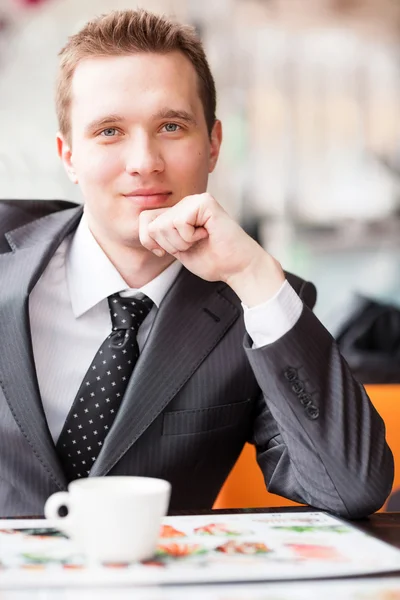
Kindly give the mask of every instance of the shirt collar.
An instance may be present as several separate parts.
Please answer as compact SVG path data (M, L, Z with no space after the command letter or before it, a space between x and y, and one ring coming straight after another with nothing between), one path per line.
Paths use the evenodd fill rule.
M121 296L132 296L139 292L146 294L158 308L161 302L177 276L182 266L179 262L175 261L154 279L138 289L130 288L96 241L89 228L85 214L84 213L68 249L66 259L66 274L72 307L76 319L100 302L112 294L121 292Z

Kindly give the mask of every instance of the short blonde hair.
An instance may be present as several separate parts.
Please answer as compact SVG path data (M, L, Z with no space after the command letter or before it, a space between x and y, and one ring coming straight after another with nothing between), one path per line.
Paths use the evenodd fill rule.
M215 122L216 100L215 83L201 42L192 26L175 23L164 16L159 16L143 9L133 10L113 11L88 22L79 32L71 36L59 55L60 60L56 84L56 110L60 132L70 141L70 116L72 79L78 63L85 58L105 56L122 56L140 52L151 52L163 54L174 51L180 51L189 59L196 71L199 83L199 94L203 107L208 130L210 135Z

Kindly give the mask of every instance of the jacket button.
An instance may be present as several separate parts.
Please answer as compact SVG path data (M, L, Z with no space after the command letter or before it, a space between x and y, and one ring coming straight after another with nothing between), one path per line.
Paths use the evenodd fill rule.
M317 407L313 405L310 405L305 408L306 415L312 420L314 420L318 418L319 416L319 411Z
M294 381L297 379L298 375L297 369L293 368L294 367L290 367L286 369L284 373L285 378L290 382Z
M292 386L291 386L293 391L298 395L304 392L304 384L300 380L293 382Z
M312 405L312 398L310 394L306 392L301 392L298 396L301 403L304 407L308 407L311 403Z

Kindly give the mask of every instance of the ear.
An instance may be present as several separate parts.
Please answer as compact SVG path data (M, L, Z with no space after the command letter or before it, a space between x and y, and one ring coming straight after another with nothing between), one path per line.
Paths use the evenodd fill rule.
M213 127L210 138L210 145L209 168L209 173L213 172L217 162L219 154L222 141L222 125L220 120L216 120Z
M58 155L62 161L63 164L69 178L73 183L77 184L78 180L73 164L72 155L72 151L71 147L66 140L63 135L59 132L56 139L57 143L57 147Z

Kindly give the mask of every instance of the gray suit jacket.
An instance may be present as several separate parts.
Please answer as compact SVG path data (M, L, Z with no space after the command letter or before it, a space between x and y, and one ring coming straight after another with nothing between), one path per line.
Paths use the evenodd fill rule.
M239 298L225 284L205 282L183 269L163 301L148 340L137 364L114 424L91 471L92 476L131 474L166 478L172 483L171 509L210 508L247 440L255 444L259 463L270 491L348 517L362 517L378 509L390 493L393 476L393 459L385 440L384 424L361 387L353 378L334 341L309 308L315 301L315 287L288 273L288 279L304 302L302 315L293 329L273 344L255 350L245 330ZM70 203L30 201L2 201L0 205L0 392L0 516L42 514L45 501L52 492L65 489L67 483L48 428L40 397L33 358L28 309L29 294L61 241L76 228L82 209Z

